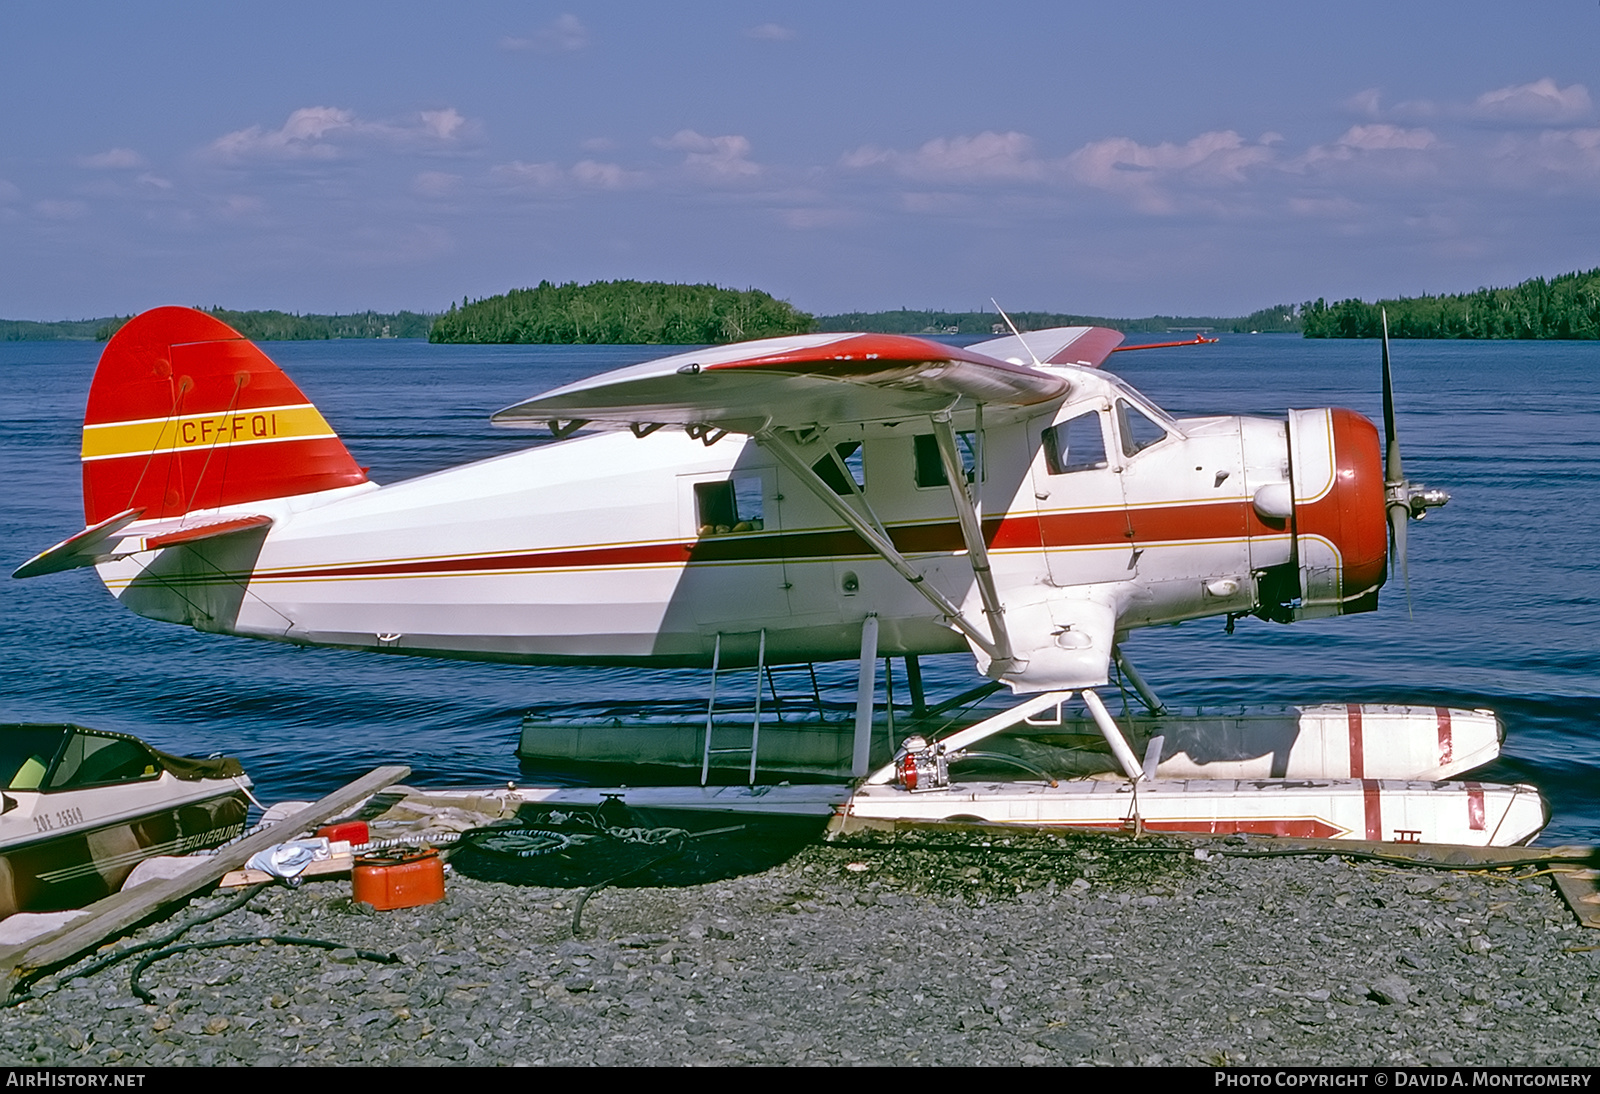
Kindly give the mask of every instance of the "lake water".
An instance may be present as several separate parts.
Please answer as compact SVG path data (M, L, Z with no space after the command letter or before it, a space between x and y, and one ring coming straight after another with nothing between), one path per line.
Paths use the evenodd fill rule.
M1600 842L1600 360L1600 343L1396 342L1393 349L1400 431L1408 476L1451 491L1452 503L1410 529L1411 615L1397 574L1374 614L1280 626L1247 619L1228 637L1220 619L1134 633L1125 648L1170 706L1214 708L1326 701L1384 702L1495 708L1509 727L1504 757L1480 777L1536 783L1555 807L1543 843ZM266 800L318 796L380 763L409 762L416 783L461 785L520 777L514 751L522 709L536 702L703 694L703 674L515 667L296 648L195 632L143 619L117 606L90 569L25 581L0 578L0 721L68 721L135 734L170 752L238 754ZM436 346L408 341L268 343L264 346L319 407L375 481L387 483L527 445L529 434L494 431L486 420L492 411L566 381L668 352L659 347ZM1110 366L1174 415L1241 413L1281 417L1286 407L1347 406L1381 421L1379 350L1374 342L1225 335L1217 345L1115 356ZM0 555L5 570L82 528L78 452L84 401L101 346L84 343L0 343L6 414L0 437L7 483ZM932 689L977 682L969 657L934 658L924 667Z

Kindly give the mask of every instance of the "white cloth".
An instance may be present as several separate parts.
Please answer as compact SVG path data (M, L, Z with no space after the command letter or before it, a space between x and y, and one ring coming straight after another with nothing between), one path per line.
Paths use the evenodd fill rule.
M308 838L289 841L272 846L252 856L246 864L246 868L260 871L285 879L298 877L313 861L329 859L331 853L329 840L325 838Z

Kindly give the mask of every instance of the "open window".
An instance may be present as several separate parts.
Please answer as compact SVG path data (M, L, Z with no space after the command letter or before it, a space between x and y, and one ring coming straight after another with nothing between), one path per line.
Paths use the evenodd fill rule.
M1132 457L1166 438L1167 431L1137 406L1125 399L1119 398L1114 405L1122 450L1125 456Z
M919 488L943 487L948 485L936 437L931 434L914 436L915 485ZM956 433L957 451L969 484L975 481L977 461L977 434L972 431L961 431Z
M694 484L698 535L702 536L728 534L763 530L763 482L758 476Z
M862 442L858 440L841 443L833 446L839 460L826 455L811 466L813 470L837 495L848 496L854 493L839 468L841 463L853 480L857 489L862 489L865 485Z
M1047 468L1050 474L1057 475L1083 471L1103 469L1109 465L1099 411L1090 410L1049 427L1043 431L1042 438Z

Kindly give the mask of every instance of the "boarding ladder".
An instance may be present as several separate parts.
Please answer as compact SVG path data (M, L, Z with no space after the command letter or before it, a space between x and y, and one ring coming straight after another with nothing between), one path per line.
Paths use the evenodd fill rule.
M725 698L723 714L741 714L747 711L751 714L749 743L725 747L713 747L718 715L719 679L740 670L722 670L720 663L722 633L715 635L710 691L706 720L701 779L702 787L708 783L712 755L749 753L748 782L754 785L758 761L763 685L765 674L765 629L758 633L757 661L754 680L755 686L753 703L746 707L730 705Z

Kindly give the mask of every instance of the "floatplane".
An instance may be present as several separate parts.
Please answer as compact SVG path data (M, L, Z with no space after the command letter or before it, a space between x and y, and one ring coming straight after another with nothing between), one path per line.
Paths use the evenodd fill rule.
M1535 788L1449 780L1496 757L1504 733L1493 712L1351 704L1303 708L1275 721L1172 716L1123 652L1133 630L1216 615L1283 622L1373 611L1393 560L1404 567L1408 523L1449 499L1402 474L1386 337L1383 344L1384 439L1370 420L1343 408L1289 410L1285 418L1173 418L1102 365L1124 348L1119 331L1078 326L1011 334L962 348L915 337L866 333L810 334L694 349L571 383L495 412L496 426L550 431L554 442L388 486L372 483L319 411L262 351L215 317L183 308L159 308L132 319L108 341L90 389L81 446L86 529L21 565L17 578L94 565L110 592L137 614L210 632L391 653L525 663L710 667L713 693L699 738L702 787L633 789L629 804L697 801L712 808L822 809L858 818L967 818L1028 824L1491 845L1527 842L1549 817ZM855 715L841 731L849 785L817 788L757 785L758 761L784 726L762 702L761 675L775 666L859 660ZM1010 688L1014 705L953 732L914 732L873 757L877 660L901 657L916 701L917 657L967 650L993 689ZM1075 722L1100 736L1109 769L1085 778L963 779L954 771L996 735L1067 727L1062 705L1076 694L1086 711ZM746 786L705 785L730 748L713 747L720 675L755 668L755 708L738 751ZM1099 694L1115 678L1136 690L1150 716L1117 720ZM524 789L529 801L577 801L601 792Z

